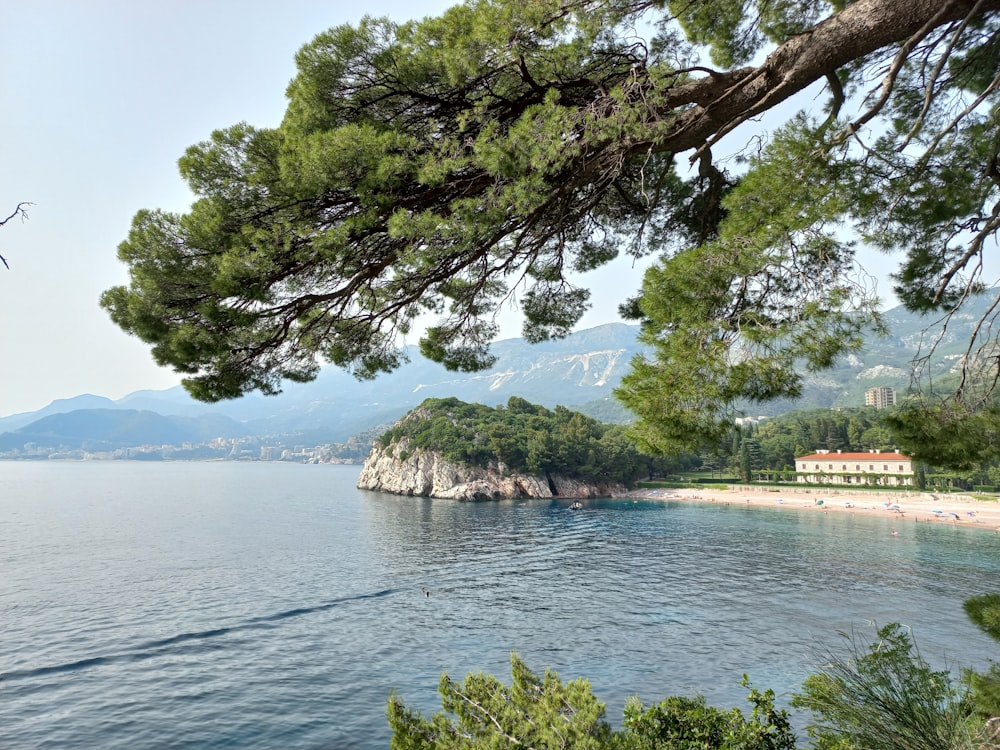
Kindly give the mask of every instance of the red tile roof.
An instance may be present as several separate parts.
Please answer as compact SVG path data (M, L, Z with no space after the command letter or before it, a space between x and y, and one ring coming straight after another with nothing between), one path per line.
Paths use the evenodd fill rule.
M840 453L831 451L827 453L818 453L797 457L795 461L812 461L816 462L823 461L829 462L834 461L854 461L858 462L867 461L911 461L912 459L908 456L893 452L844 452Z

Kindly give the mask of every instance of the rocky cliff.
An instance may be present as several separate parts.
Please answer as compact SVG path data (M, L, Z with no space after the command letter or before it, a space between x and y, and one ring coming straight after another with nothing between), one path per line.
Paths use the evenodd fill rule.
M432 497L472 501L523 498L541 498L554 497L577 498L606 497L625 494L626 488L621 485L602 485L556 476L538 477L510 472L501 464L493 464L485 468L451 462L432 452L421 450L410 450L409 441L404 440L384 448L377 440L358 478L358 488L403 495Z

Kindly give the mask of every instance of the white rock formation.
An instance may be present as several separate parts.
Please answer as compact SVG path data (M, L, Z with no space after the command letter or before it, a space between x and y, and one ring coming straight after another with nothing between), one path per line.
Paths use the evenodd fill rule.
M493 464L486 468L451 462L434 453L421 450L410 450L408 441L404 440L385 449L376 441L358 479L358 488L403 495L434 497L469 501L523 498L545 498L550 497L587 498L623 495L627 489L621 485L601 485L558 476L538 477L511 472L503 464Z

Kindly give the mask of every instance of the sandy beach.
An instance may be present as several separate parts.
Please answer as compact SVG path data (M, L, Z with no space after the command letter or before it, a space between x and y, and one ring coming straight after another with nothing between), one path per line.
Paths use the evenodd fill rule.
M930 523L983 530L1000 534L1000 502L977 500L968 495L958 494L947 495L913 491L908 493L849 490L840 488L798 488L791 486L782 488L734 485L724 490L709 488L663 489L645 489L632 492L633 496L646 498L709 503L742 504L753 506L780 507L796 512L829 513L844 513L881 516L897 519L901 529L905 523Z

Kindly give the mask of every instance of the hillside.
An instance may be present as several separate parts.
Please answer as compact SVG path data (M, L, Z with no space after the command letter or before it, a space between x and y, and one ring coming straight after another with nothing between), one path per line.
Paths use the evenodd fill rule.
M949 322L942 335L940 316L919 316L901 307L887 311L884 316L888 331L886 337L870 333L862 350L839 361L833 369L820 373L806 375L803 396L796 401L784 400L748 407L749 413L773 416L797 409L863 406L865 390L875 386L888 386L903 394L911 385L912 361L920 354L928 355L933 344L937 343L929 367L936 383L940 383L960 365L974 327L994 298L988 294L968 303L967 308Z

